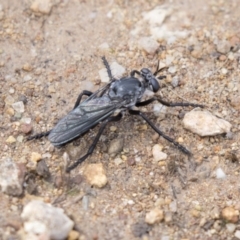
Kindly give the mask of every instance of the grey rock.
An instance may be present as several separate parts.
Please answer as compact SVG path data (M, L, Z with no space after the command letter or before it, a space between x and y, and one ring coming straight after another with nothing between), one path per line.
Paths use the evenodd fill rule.
M108 152L108 154L112 155L110 156L115 156L123 150L124 143L124 139L122 138L119 138L112 140L109 145Z
M16 196L18 196L22 194L23 190L23 185L25 170L18 165L10 158L6 158L1 160L0 169L0 184L2 191L9 195Z
M230 50L231 49L231 45L230 42L229 42L225 40L224 40L220 42L219 42L216 47L217 47L217 51L223 54L227 54Z
M45 161L46 160L41 160L37 162L37 165L36 170L37 174L43 177L44 178L48 178L50 175L49 169Z

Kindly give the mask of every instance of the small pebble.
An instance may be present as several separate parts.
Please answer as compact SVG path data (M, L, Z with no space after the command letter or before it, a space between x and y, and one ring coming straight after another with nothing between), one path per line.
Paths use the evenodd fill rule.
M168 223L172 222L173 218L172 213L170 212L166 212L164 218L165 222Z
M122 138L116 138L118 139L113 139L110 143L108 149L108 154L112 156L113 157L115 156L123 150L124 143L124 139Z
M23 81L26 82L32 80L32 77L30 75L26 75L23 77Z
M172 79L171 84L175 89L179 84L179 77L178 76L174 76Z
M152 149L152 151L153 157L155 161L161 161L166 159L167 158L167 154L163 152L162 153L163 146L158 144L155 144Z
M228 73L228 69L224 68L221 69L222 74L226 75Z
M67 240L78 240L80 235L79 232L75 231L76 230L71 230L69 233Z
M232 223L227 223L226 226L227 230L229 233L233 233L235 231L236 227L236 225Z
M100 78L102 83L106 83L110 82L110 81L109 77L105 68L102 68L102 69L98 71Z
M98 49L102 52L106 52L110 51L110 48L108 43L106 42L102 43L102 44L98 46Z
M158 42L154 39L150 37L142 37L138 42L138 47L143 50L149 54L154 54L157 50L159 46Z
M83 210L87 211L89 206L89 197L85 195L84 195L82 199L82 204Z
M160 118L160 119L164 119L166 115L167 109L167 107L159 103L155 103L153 106L153 111L154 115Z
M33 1L31 6L30 8L33 12L43 14L50 14L53 4L51 0L36 0L34 1Z
M42 158L41 154L40 154L36 152L32 152L31 157L31 161L36 162L40 161Z
M192 216L197 218L200 217L200 212L198 210L194 209L192 209L191 212Z
M237 230L234 235L236 238L240 239L240 230Z
M145 218L145 222L152 225L153 224L158 223L162 221L164 217L163 210L156 208L154 209L153 209L149 212L147 213Z
M224 172L221 168L217 168L216 173L216 178L218 179L222 179L226 178L226 174Z
M123 163L123 160L122 159L118 157L119 158L115 158L114 161L115 165L117 165L117 166Z
M211 210L210 215L212 219L219 219L220 217L220 211L218 207L216 206Z
M32 124L30 124L22 123L20 127L21 130L20 131L25 134L29 134L32 130Z
M14 98L12 96L8 95L7 95L4 100L5 104L8 105L12 105L14 102Z
M18 99L18 100L23 102L24 106L27 102L27 97L24 95L20 95Z
M16 91L15 90L14 88L10 88L9 91L10 94L12 94Z
M227 54L230 50L231 46L230 42L225 40L222 40L221 42L217 44L217 51L223 54Z
M127 160L127 164L130 166L132 166L136 164L135 158L131 157L130 156Z
M110 129L110 131L115 132L117 129L117 127L115 126L111 126Z
M8 143L15 143L16 141L16 140L13 136L9 136L6 141Z
M14 109L12 108L6 108L5 113L9 115L9 116L13 116L14 114Z
M115 78L119 78L122 77L122 76L126 71L125 67L124 67L116 62L113 62L110 66L112 74ZM101 68L103 69L99 70L99 74L101 81L101 82L108 83L110 80L108 75L107 72L106 68Z
M125 67L124 67L116 62L113 62L110 66L112 73L112 75L116 78L121 78L126 71Z
M168 68L168 72L172 74L176 73L177 69L176 70L176 66L172 66Z
M105 173L105 169L104 169L102 164L100 163L98 164L90 164L85 167L84 171L84 175L88 182L93 186L101 188L105 186L107 183L107 178Z
M239 211L234 209L234 208L229 206L229 207L224 208L221 213L222 218L229 222L234 223L236 223L238 221L239 215Z
M22 113L24 112L25 108L24 107L24 103L21 101L17 102L16 102L12 104L13 109L17 112Z
M48 167L44 159L41 160L37 162L36 173L40 176L46 179L50 176L50 172Z
M27 63L23 65L22 68L23 70L28 72L32 71L33 68L32 67L29 63Z
M63 183L63 179L62 176L58 175L56 177L55 175L54 182L55 187L59 188L62 187Z
M230 105L235 109L238 111L240 111L240 96L236 95L238 96L233 95L231 96L230 97Z

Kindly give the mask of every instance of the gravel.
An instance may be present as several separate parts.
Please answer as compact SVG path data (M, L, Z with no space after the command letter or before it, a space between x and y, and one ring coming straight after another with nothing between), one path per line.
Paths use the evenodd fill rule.
M26 232L19 217L27 203L37 198L65 211L74 223L74 230L69 231L67 238L92 239L189 239L237 239L239 234L239 140L240 136L239 109L240 104L239 61L240 52L239 19L240 6L236 0L224 1L195 1L193 5L188 1L143 1L113 1L108 3L104 1L80 1L38 0L22 2L22 1L1 1L0 8L1 34L0 61L0 79L1 165L7 165L9 158L14 166L2 168L2 182L7 181L10 190L0 192L1 202L1 210L0 235L2 239L20 239ZM145 67L155 71L158 63L160 67L167 67L158 75L166 75L165 79L158 80L162 88L154 95L170 102L193 102L205 105L201 112L209 112L213 124L195 115L196 119L191 118L191 123L199 123L202 136L185 128L182 117L192 111L192 107L165 107L156 102L140 108L160 130L189 149L193 155L187 156L170 143L156 134L146 122L137 116L124 115L123 120L108 124L92 155L69 174L65 174L65 167L83 155L91 144L99 128L99 125L80 138L61 148L54 148L46 137L36 140L26 141L26 135L33 129L35 133L51 130L59 119L66 115L73 107L78 95L84 90L95 91L110 80L104 68L105 77L99 76L98 71L103 67L101 57L105 55L117 75L128 76L132 70L140 70ZM164 216L162 220L151 224L145 222L146 215L155 209L162 210ZM155 144L162 145L162 150L167 156L167 160L155 161L152 150ZM51 176L45 179L36 173L38 162L44 160ZM114 150L114 157L107 153L113 139L123 139L124 146ZM220 167L227 177L221 179L216 178L216 171ZM92 164L102 164L92 168L96 170L85 175L85 168ZM39 161L30 160L33 152L42 156ZM40 224L44 225L46 216L42 217ZM139 45L139 41L145 39L144 45ZM153 97L148 94L142 100ZM224 120L223 128L218 126ZM208 129L205 133L201 127Z

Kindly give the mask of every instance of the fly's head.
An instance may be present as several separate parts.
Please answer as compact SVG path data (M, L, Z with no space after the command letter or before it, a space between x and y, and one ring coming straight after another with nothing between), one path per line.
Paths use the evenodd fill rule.
M140 72L141 74L141 75L145 81L148 88L152 89L153 92L157 92L160 88L160 86L157 79L156 78L155 74L154 74L147 68L143 68L143 70L142 68Z

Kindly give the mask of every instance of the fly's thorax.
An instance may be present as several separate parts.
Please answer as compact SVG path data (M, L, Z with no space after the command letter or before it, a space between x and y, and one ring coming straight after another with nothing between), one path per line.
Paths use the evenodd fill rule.
M112 83L109 89L108 94L109 98L113 101L121 102L125 102L125 107L133 106L137 103L136 102L140 100L143 95L145 88L140 80L136 78L132 77L127 77L116 81Z

